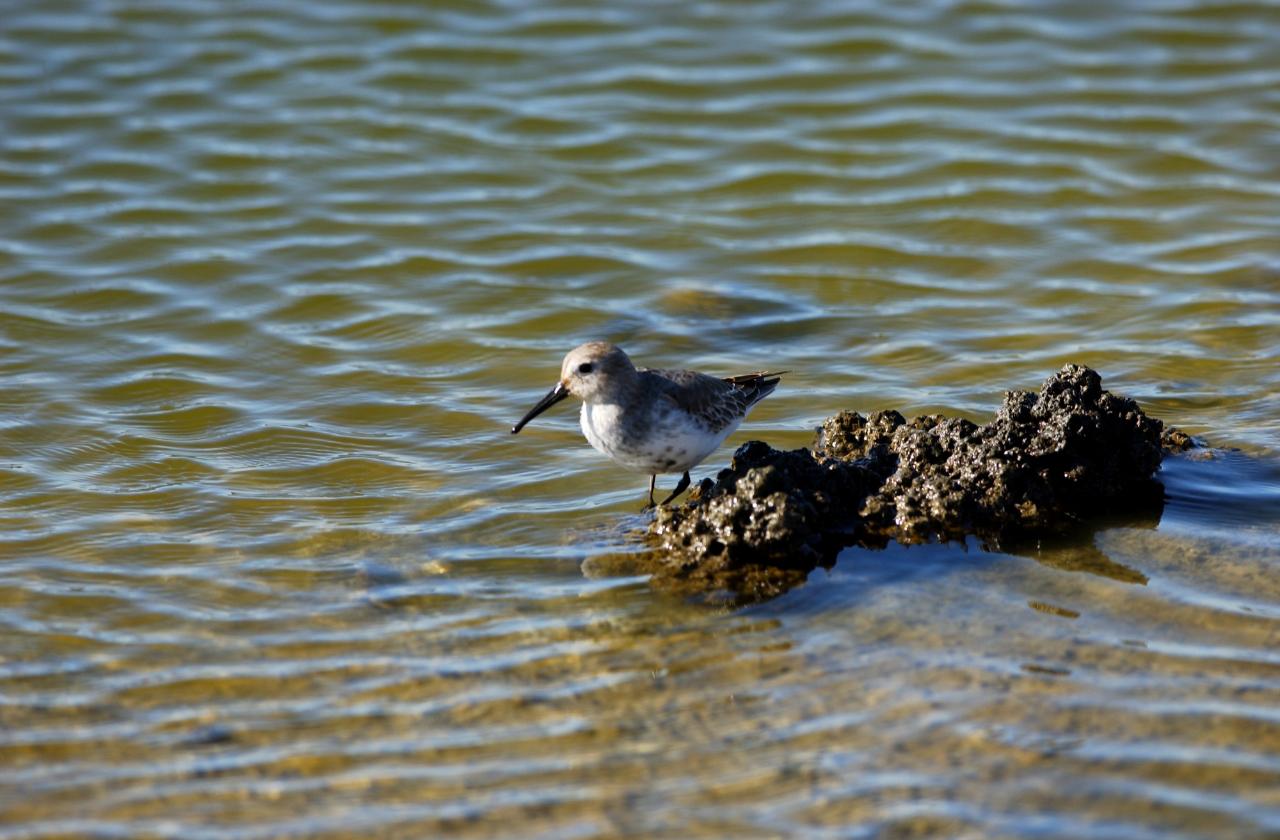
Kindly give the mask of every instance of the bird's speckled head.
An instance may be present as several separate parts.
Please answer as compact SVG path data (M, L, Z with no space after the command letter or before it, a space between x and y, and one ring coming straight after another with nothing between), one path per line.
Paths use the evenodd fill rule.
M618 398L635 380L636 368L622 349L608 342L589 342L579 346L566 355L562 364L560 383L569 393L585 402L600 402Z

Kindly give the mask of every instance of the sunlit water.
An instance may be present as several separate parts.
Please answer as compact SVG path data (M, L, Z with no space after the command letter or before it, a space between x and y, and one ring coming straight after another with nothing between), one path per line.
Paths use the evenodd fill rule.
M854 4L247 3L81 2L7 5L0 37L0 837L542 836L547 837L1262 837L1280 834L1280 100L1280 9L1269 3ZM553 383L563 351L591 336L619 341L642 363L731 373L777 366L794 372L695 478L714 473L742 440L804 446L820 419L844 408L989 416L1007 387L1033 387L1068 360L1089 364L1152 413L1229 451L1166 463L1167 504L1159 522L1120 522L1013 557L963 545L849 551L788 596L736 612L675 600L618 571L647 483L588 449L564 405L512 438L508 426Z

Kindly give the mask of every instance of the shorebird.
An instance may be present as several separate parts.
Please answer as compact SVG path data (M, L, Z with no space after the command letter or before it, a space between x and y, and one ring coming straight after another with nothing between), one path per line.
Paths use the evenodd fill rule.
M690 485L689 471L711 454L738 425L754 405L774 391L785 371L751 373L722 379L691 370L660 370L637 368L622 349L608 342L589 342L574 349L564 357L559 382L510 430L514 435L535 417L571 395L582 400L580 426L589 444L624 468L651 475L648 509L655 506L654 490L658 473L683 473L674 491L661 503L666 506Z

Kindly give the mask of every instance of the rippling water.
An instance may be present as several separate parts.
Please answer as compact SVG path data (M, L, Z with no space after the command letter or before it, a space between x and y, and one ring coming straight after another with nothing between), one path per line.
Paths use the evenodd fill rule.
M0 837L547 836L1265 837L1280 834L1280 156L1280 9L1265 2L749 4L146 2L9 3L0 39ZM614 339L643 363L730 372L778 366L795 372L696 477L713 473L748 436L798 447L821 418L844 408L988 416L1007 387L1033 387L1067 360L1088 363L1150 411L1222 448L1165 465L1168 502L1160 522L1122 522L1015 557L961 545L850 551L785 598L732 613L674 600L617 570L646 487L590 451L563 407L512 439L507 428L554 381L562 352L589 336Z

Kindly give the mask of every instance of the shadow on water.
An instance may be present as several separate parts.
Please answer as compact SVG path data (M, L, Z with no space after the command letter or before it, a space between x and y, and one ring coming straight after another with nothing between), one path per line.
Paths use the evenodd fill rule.
M993 543L971 536L962 541L936 542L908 545L893 540L882 546L857 545L843 549L829 562L802 576L796 576L788 589L763 595L718 589L711 591L691 590L683 580L658 573L647 575L652 588L671 597L716 608L735 610L804 610L834 601L848 607L849 585L829 590L822 580L836 573L855 590L895 584L914 578L938 579L960 568L973 568L990 562L992 557L1015 557L1029 559L1045 567L1070 572L1081 572L1126 584L1146 585L1147 574L1109 556L1101 545L1100 535L1114 529L1155 532L1161 526L1162 510L1150 509L1141 514L1107 517L1084 523L1072 531L1039 538ZM643 551L617 551L590 555L582 561L583 574L594 579L619 578L639 580L646 565Z
M1043 567L1064 572L1087 574L1124 584L1142 586L1149 582L1145 572L1108 556L1098 537L1111 530L1122 528L1134 531L1156 531L1161 521L1158 514L1090 523L1071 533L1038 540L996 546L971 537L959 542L906 545L894 541L881 548L857 546L843 550L829 567L813 570L804 584L771 600L753 602L743 600L736 603L744 612L766 615L848 609L879 587L897 588L914 581L938 582L955 573L980 570L1008 558L1031 560ZM1032 603L1032 607L1061 614L1060 608Z

